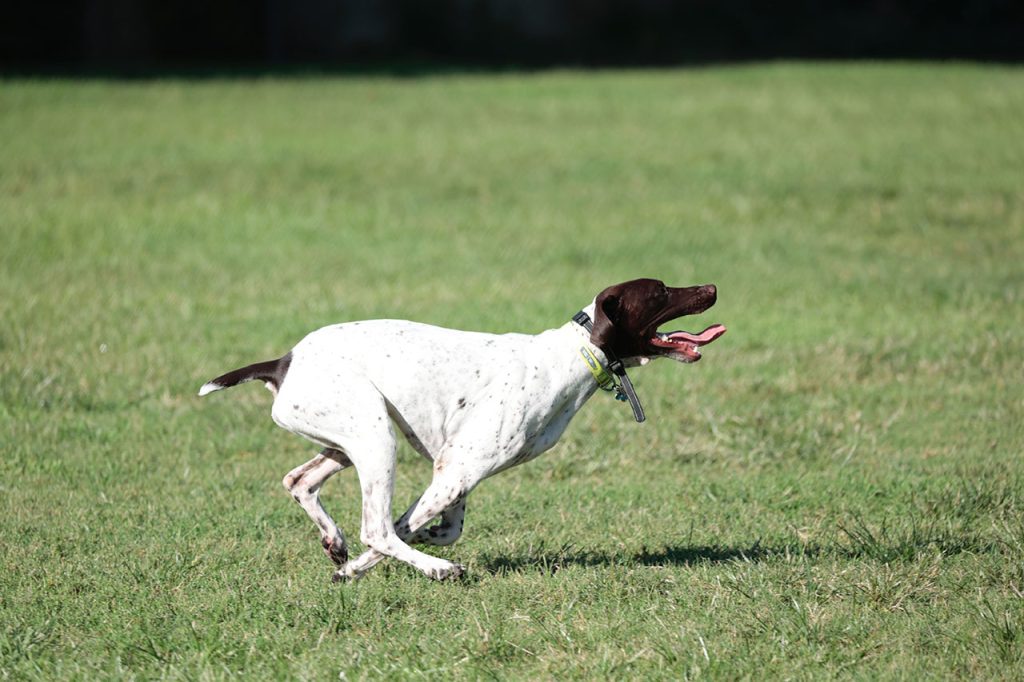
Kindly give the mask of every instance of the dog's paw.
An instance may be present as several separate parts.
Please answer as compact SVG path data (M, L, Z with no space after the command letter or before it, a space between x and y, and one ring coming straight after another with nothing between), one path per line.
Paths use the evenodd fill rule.
M339 567L344 565L348 560L349 556L347 546L343 538L336 537L330 538L324 537L321 542L325 553L330 560Z
M349 561L338 568L332 575L332 582L336 583L343 582L349 583L354 582L363 577L369 568L365 568L361 571L359 566L354 565L356 561Z
M462 577L466 571L465 565L454 563L449 563L445 566L439 567L430 570L427 575L435 580L442 581L450 580L453 581Z
M347 570L343 567L333 572L331 580L334 583L352 583L358 580L364 575L362 572L358 572Z

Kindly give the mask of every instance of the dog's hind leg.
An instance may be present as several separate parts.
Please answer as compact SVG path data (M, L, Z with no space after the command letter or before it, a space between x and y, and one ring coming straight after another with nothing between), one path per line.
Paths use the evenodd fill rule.
M339 567L348 561L348 550L346 541L343 533L323 507L319 499L319 491L324 482L332 475L351 465L350 461L341 450L325 448L316 457L289 472L282 481L283 485L319 528L321 535L321 543L328 557Z
M356 373L336 377L336 382L319 382L303 374L303 365L299 361L294 367L300 371L284 382L275 400L271 413L275 423L332 451L340 451L357 470L362 494L362 518L360 539L372 551L408 563L430 577L440 579L460 575L463 569L448 561L425 554L407 545L402 538L417 528L398 534L391 517L397 443L384 397L369 379ZM366 560L367 552L359 560L346 562L335 574L335 579L356 578L381 559ZM338 469L341 464L314 459L308 465L311 471L321 476ZM432 498L433 515L423 520L422 525L454 503L458 495L452 495L450 499ZM338 391L336 386L345 386L345 391Z
M327 390L296 392L296 384L285 383L274 404L272 415L276 423L293 432L342 453L357 471L362 494L362 509L361 540L370 550L408 563L430 577L440 580L461 573L461 568L448 561L422 553L408 546L396 531L391 516L397 445L384 398L370 381L358 375L344 376L345 392ZM335 578L356 578L377 562L379 558L369 562L348 561L337 572ZM321 473L337 469L337 463L327 463L315 459L309 464L311 471ZM435 514L450 506L450 502L442 505Z

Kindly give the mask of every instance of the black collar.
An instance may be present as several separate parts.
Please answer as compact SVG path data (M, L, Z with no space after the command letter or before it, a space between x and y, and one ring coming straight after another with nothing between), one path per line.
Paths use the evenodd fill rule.
M610 351L601 348L608 360L608 368L618 379L618 383L606 390L616 390L616 398L620 400L628 400L632 409L635 420L640 423L645 420L644 412L631 381L626 373L626 369L622 361ZM581 310L571 319L582 327L588 332L592 332L593 324L588 314Z

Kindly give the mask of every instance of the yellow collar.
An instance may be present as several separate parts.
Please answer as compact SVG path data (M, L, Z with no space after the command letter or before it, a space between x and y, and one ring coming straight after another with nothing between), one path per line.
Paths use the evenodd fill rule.
M599 387L603 390L610 391L615 387L615 380L611 373L601 364L596 356L590 349L585 346L580 346L579 352L597 382Z

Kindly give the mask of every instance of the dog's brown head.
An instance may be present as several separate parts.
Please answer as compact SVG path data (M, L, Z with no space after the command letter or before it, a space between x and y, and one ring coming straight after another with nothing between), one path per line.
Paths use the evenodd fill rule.
M658 326L679 317L703 312L715 304L718 292L713 284L680 288L666 287L662 281L651 279L637 279L609 287L597 295L591 341L603 350L624 359L652 359L658 357L668 357L681 362L694 362L700 359L699 347L710 343L726 332L725 326L714 324L698 334L680 331L666 333L657 331Z

